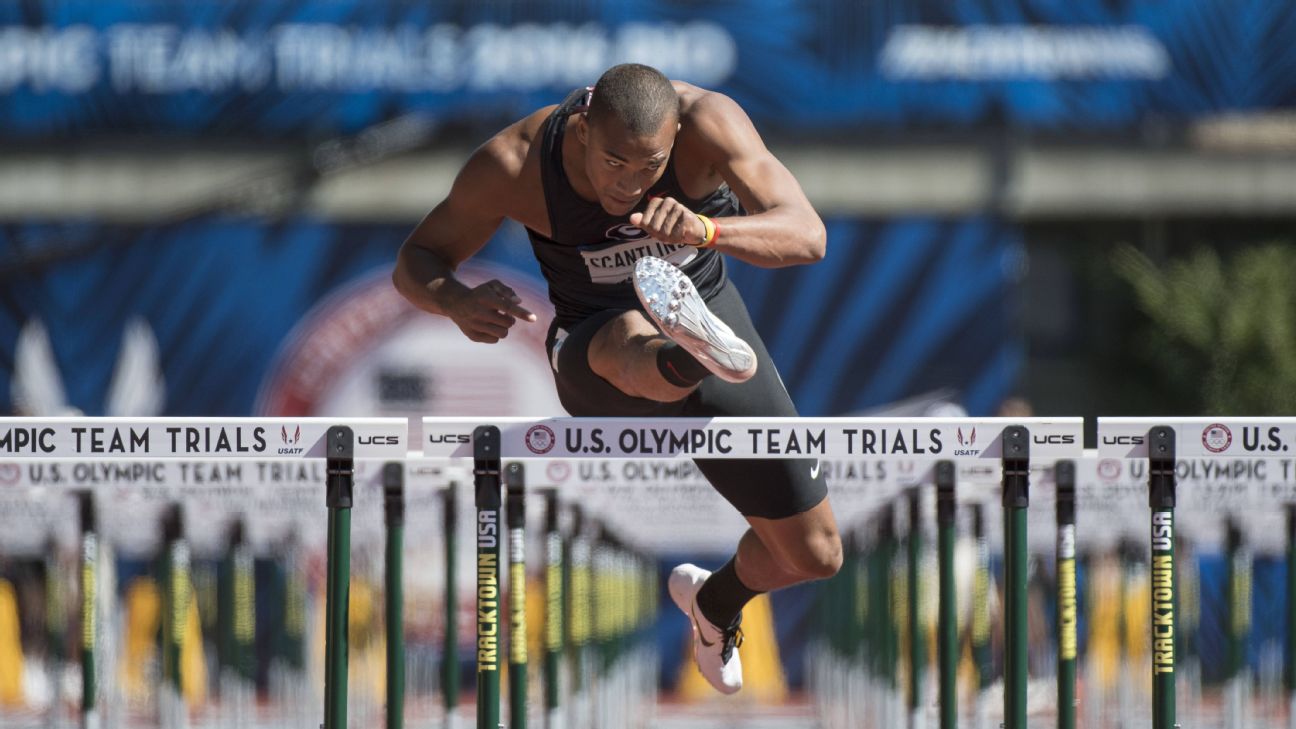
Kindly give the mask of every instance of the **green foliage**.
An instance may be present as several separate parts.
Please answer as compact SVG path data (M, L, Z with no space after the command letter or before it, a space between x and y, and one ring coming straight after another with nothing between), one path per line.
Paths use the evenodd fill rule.
M1296 415L1296 246L1286 243L1243 248L1226 258L1206 247L1160 268L1134 246L1120 246L1112 259L1116 272L1132 286L1142 312L1148 317L1147 330L1137 354L1164 375L1175 394L1207 415Z

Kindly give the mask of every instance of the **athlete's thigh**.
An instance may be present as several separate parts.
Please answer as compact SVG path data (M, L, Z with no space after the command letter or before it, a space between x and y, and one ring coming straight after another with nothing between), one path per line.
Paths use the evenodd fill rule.
M824 500L827 490L817 459L696 459L697 465L715 488L745 516L769 519L781 519L804 513ZM757 373L745 383L728 383L713 377L707 379L685 403L684 415L702 417L795 417L797 412L779 376L766 348L752 324L741 298L731 284L707 304L714 312L751 345L758 358Z

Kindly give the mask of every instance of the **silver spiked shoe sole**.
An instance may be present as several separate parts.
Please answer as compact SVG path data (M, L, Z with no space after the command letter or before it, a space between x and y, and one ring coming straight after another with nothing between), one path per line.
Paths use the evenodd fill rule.
M650 318L663 334L684 348L716 376L728 382L741 383L751 378L757 370L757 360L751 347L710 311L688 277L675 266L659 258L649 256L637 260L633 278L636 294Z

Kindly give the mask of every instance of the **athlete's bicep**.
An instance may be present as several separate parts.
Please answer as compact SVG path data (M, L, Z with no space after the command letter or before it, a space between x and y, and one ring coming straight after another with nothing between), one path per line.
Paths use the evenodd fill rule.
M749 213L760 213L783 207L798 208L813 214L813 209L794 176L768 149L746 113L732 99L712 92L700 103L705 105L698 115L698 127L705 152L718 173L735 193Z
M478 148L457 176L447 197L427 214L406 241L406 245L430 251L450 266L456 267L484 247L506 216L507 190L514 184L506 160L500 159L499 150L492 148L493 142Z

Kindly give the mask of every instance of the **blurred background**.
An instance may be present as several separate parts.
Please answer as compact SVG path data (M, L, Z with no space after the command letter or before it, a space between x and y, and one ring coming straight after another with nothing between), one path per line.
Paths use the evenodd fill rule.
M593 81L611 64L635 60L736 99L828 224L828 260L817 266L768 271L731 261L730 269L802 415L1085 415L1090 447L1096 415L1293 415L1296 406L1296 4L1285 0L869 0L740 1L484 0L24 0L0 4L0 413L18 415L229 416L561 414L542 349L548 313L495 346L468 343L451 323L413 311L389 285L396 249L441 197L471 150L508 123ZM75 510L41 490L51 479L24 471L6 506L12 536L0 554L0 727L70 720L75 682L50 667L76 653L49 642L50 589L72 557L49 563L43 535L75 530ZM827 727L802 663L813 606L833 599L820 585L774 597L767 621L781 651L768 659L775 693L749 692L751 722ZM1279 545L1256 553L1246 665L1257 709L1241 721L1287 721L1281 700L1286 570ZM1225 615L1223 538L1211 535L1188 563L1200 571L1201 716L1222 723ZM545 288L522 228L508 222L463 272L468 281L502 278L536 311L547 312ZM678 623L658 625L664 716L707 694L687 689ZM1095 550L1112 590L1146 572L1145 524ZM122 545L113 612L148 609L129 578L147 573L152 543ZM255 706L291 701L272 679L268 643L282 628L258 616L259 668L247 668ZM258 611L294 573L269 545L289 536L286 525L255 556ZM133 708L118 721L162 724L146 673L108 685ZM1145 687L1134 681L1136 695L1106 698L1087 726L1147 719ZM254 722L218 712L216 657L207 684L190 698L192 722ZM432 606L424 614L428 668L419 696L436 705L439 624ZM218 538L210 539L207 615L201 633L215 645ZM438 605L444 584L429 572L412 605ZM171 503L199 483L182 474L154 497ZM1051 541L1038 546L1039 584L1054 580ZM1137 675L1146 655L1112 650L1110 660ZM872 503L847 527L877 536ZM1056 651L1049 622L1040 622L1031 645ZM93 484L95 473L68 469L59 483ZM381 558L356 566L381 588ZM720 564L728 554L718 546L702 554L680 555ZM358 703L361 721L380 722L381 710ZM1124 630L1120 611L1092 629ZM1048 686L1048 659L1040 658L1032 676ZM1038 622L1057 610L1042 589ZM970 555L976 552L970 521L959 523Z

